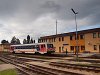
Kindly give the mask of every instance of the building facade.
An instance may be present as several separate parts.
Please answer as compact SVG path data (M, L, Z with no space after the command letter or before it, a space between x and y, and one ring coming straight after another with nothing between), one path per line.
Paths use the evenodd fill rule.
M10 47L10 44L0 44L0 51L9 51Z
M85 34L85 44L86 50L90 50L92 52L99 52L100 54L100 31L98 32L89 33Z
M76 52L77 45L78 47L78 52L81 52L79 53L84 52L95 52L100 53L100 28L93 28L95 29L90 29L86 30L78 31L78 34L77 39L78 43L76 43L76 33L74 32L65 33L61 34L53 35L48 36L40 37L38 40L39 43L44 42L52 43L54 45L56 52L60 52L59 53L68 51L69 52Z

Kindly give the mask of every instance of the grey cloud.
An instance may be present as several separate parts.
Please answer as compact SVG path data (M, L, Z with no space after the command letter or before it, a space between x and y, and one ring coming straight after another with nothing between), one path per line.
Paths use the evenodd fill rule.
M50 13L55 12L59 12L59 11L61 8L61 6L53 1L47 1L40 7L44 10L46 10L44 11L49 13L52 12Z
M79 12L78 17L76 18L81 19L91 16L89 15L94 15L96 14L97 19L91 19L95 17L89 18L91 20L96 20L94 21L95 23L99 20L97 20L98 18L99 12L100 14L99 6L100 8L100 1L98 0L87 0L89 1L85 0L0 0L0 16L3 18L7 19L7 20L11 18L17 18L17 21L24 23L25 21L25 23L30 22L36 19L42 15L50 13L55 13L54 19L55 18L57 18L61 20L73 20L74 18L73 19L73 14L71 10L69 9L73 8L77 11ZM97 14L98 11L98 15Z
M50 23L51 21L48 23L46 21L48 20L44 20L42 21L46 23L41 24L41 23L40 20L38 21L36 20L40 19L41 17L43 18L47 18L48 14L53 20L57 19L64 22L61 24L58 23L59 27L59 32L61 32L61 33L66 31L66 29L70 30L70 29L75 26L72 24L76 24L74 22L74 15L72 11L71 12L71 8L76 9L74 10L79 12L79 14L77 16L77 20L81 21L83 24L79 23L77 24L81 24L80 26L82 27L84 24L90 26L93 25L99 25L100 23L100 5L100 0L0 0L0 22L3 21L4 23L4 24L2 23L1 22L0 27L4 27L5 29L5 34L10 33L12 37L14 34L14 33L18 34L20 38L25 36L26 37L25 35L29 34L37 37L38 36L50 34L54 33L56 31L52 28L54 28L55 23ZM36 21L38 22L36 23L34 24ZM50 20L52 20L51 19L47 19ZM7 25L4 25L5 23ZM52 14L54 15L49 15ZM51 26L51 30L50 28ZM53 25L50 25L51 24ZM3 28L2 29L3 31ZM39 32L36 32L37 31Z
M0 28L1 28L5 25L2 24L0 24Z

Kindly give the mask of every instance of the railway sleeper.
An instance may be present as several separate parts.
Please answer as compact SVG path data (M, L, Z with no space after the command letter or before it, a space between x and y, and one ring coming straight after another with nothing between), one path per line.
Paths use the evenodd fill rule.
M18 66L22 69L27 70L34 72L36 72L40 74L47 75L57 75L57 74L50 72L49 72L46 70L47 71L34 67L34 70L32 66L32 68L28 67L25 67L15 63L16 62L11 62L10 60L6 59L7 60L3 59L3 61L7 61L5 62L10 63L14 65ZM18 61L17 63L19 63ZM28 73L28 75L29 75L29 74Z
M74 73L66 71L56 69L45 67L46 68L44 69L48 69L52 71L54 71L65 74L78 75L84 75L82 74ZM44 67L42 66L35 65L42 68L44 68Z
M24 73L24 75L32 75L24 69L23 71L23 69L16 66L16 69L22 73L20 74ZM19 75L19 74L18 73L18 75Z

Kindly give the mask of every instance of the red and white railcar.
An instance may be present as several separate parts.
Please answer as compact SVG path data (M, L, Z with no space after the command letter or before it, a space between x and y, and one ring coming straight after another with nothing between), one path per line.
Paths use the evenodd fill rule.
M54 53L55 52L55 48L54 48L53 44L45 43L36 43L34 44L25 44L15 45L11 45L10 48L10 52L17 53L36 53L37 52L41 54L48 53Z

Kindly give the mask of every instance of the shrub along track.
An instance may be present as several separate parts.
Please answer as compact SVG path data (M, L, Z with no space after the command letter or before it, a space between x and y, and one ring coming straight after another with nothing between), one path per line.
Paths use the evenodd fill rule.
M15 66L18 70L19 71L22 73L24 74L22 75L40 75L38 74L43 75L83 75L81 74L75 73L61 70L50 68L36 65L32 65L27 63L25 63L25 61L17 59L17 57L15 58L9 57L11 56L5 56L7 55L3 56L4 55L0 56L0 59L5 62L7 63L11 63L11 64L15 65Z

